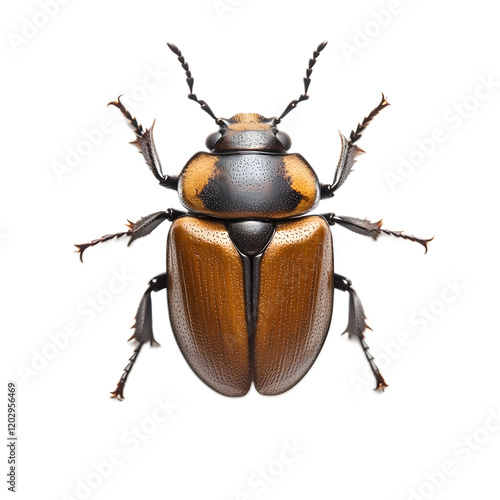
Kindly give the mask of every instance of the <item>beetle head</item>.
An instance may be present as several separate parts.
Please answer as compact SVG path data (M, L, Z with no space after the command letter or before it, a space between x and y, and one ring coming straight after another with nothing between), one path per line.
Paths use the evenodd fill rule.
M239 113L228 119L219 118L218 122L220 126L219 131L209 135L206 140L206 145L208 149L218 153L240 151L263 151L273 153L285 153L291 146L291 139L287 134L278 130L275 124L276 118L267 118L259 114L253 113Z

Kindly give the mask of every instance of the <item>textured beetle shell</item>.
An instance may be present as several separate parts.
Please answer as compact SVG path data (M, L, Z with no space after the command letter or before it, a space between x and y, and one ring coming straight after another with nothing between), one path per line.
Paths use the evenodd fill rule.
M290 389L307 373L318 355L326 338L330 324L333 306L333 249L331 232L325 220L318 216L310 216L293 221L277 223L275 235L265 251L261 262L258 316L253 355L254 363L255 388L261 393L267 395L280 394Z
M180 175L178 191L181 202L187 208L198 213L227 219L248 218L266 218L277 219L305 214L317 206L320 196L319 182L312 168L300 154L281 155L251 153L228 155L217 155L206 153L197 153L187 163Z
M251 372L247 331L242 262L239 254L232 243L223 223L190 217L183 217L173 223L169 232L167 256L168 282L168 303L171 323L175 337L182 353L193 370L205 383L216 391L229 396L242 396L249 390L251 383Z
M258 391L265 395L278 394L287 390L297 383L311 367L319 352L327 335L333 304L333 252L331 234L327 223L322 217L310 216L290 221L277 222L274 237L263 253L260 274L260 293L256 334L253 339L248 339L244 291L243 266L240 255L231 241L224 224L215 220L186 217L176 220L170 230L167 250L168 280L168 303L171 322L176 340L189 365L204 382L216 391L227 396L243 396L249 390L253 377Z

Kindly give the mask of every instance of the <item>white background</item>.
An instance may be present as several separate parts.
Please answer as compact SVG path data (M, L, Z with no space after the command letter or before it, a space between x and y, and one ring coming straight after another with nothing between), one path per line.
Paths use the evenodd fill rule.
M44 14L41 0L5 4L2 19L0 250L4 388L1 434L5 436L6 380L18 382L18 499L114 498L159 498L224 500L328 498L389 500L499 498L500 427L497 236L498 151L500 78L498 16L490 0L472 2L388 0L350 2L237 0L207 1L88 1L47 2L50 17ZM194 72L196 93L221 117L247 111L273 116L299 95L308 58L321 40L330 41L314 69L309 101L300 105L282 125L294 140L292 150L305 155L324 183L332 180L340 145L337 130L347 133L378 103L383 90L392 105L373 122L359 143L367 153L334 199L323 202L317 211L384 220L387 228L435 237L426 256L419 245L385 236L376 242L334 226L336 271L351 278L364 304L372 329L366 337L391 387L383 394L375 393L360 346L341 335L347 321L347 298L338 293L330 335L314 367L299 385L279 397L262 397L254 389L243 399L220 397L196 378L185 362L170 331L164 296L154 296L154 327L161 349L144 348L128 383L123 404L109 397L133 348L126 342L137 306L149 279L164 270L168 223L127 249L124 239L89 250L82 266L72 245L124 229L123 223L169 207L181 208L176 193L159 187L136 150L127 144L134 136L116 109L105 106L120 93L146 127L156 118L155 138L165 172L177 174L192 154L204 148L204 138L216 128L210 118L188 99L183 72L164 42L178 43ZM86 157L61 174L70 148L85 151ZM115 272L130 276L118 292L107 291ZM92 316L88 300L108 301ZM167 419L158 399L174 407ZM2 478L6 472L7 448L2 447ZM78 327L77 335L62 334L71 325ZM388 177L403 174L391 189ZM98 137L102 119L109 129ZM84 144L89 133L97 144ZM414 164L401 171L403 159Z

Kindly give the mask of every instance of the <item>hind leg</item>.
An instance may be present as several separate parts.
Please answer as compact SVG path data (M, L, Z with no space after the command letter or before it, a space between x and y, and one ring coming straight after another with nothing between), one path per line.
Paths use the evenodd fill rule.
M365 329L371 329L366 323L366 318L362 304L356 292L352 287L351 281L340 275L334 274L334 288L340 290L349 292L349 318L347 328L343 333L347 332L350 338L356 337L359 341L362 347L371 369L375 377L377 384L374 390L383 389L388 386L375 363L374 359L365 340L364 333Z
M152 326L152 314L151 293L160 291L167 288L167 277L166 273L162 273L154 278L149 282L148 287L141 300L135 318L134 329L134 333L129 340L135 340L138 344L129 360L129 362L125 368L115 390L111 392L113 398L120 400L124 399L123 393L126 382L130 372L134 364L143 345L149 342L151 346L155 345L159 345L154 338Z

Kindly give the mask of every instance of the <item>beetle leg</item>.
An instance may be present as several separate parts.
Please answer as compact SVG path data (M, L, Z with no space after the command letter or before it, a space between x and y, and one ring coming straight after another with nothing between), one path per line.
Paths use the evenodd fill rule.
M321 184L321 199L333 197L335 191L343 184L351 172L356 159L357 155L364 152L361 148L354 144L361 136L363 131L380 111L389 105L383 93L382 98L378 106L372 110L370 114L363 119L362 123L358 125L355 131L352 130L348 140L342 133L339 132L342 147L333 182L332 184Z
M345 216L337 216L332 213L330 214L321 214L331 226L337 224L359 234L372 237L375 241L382 234L391 235L421 244L425 249L426 254L428 250L428 243L434 239L423 239L404 233L401 231L393 231L382 228L382 220L375 222L371 222L366 219L361 219Z
M156 212L142 218L138 221L134 223L129 220L127 226L129 229L128 231L105 235L88 243L80 244L74 244L77 248L76 252L80 254L80 259L83 263L83 252L88 248L107 241L114 238L120 238L123 236L130 236L129 245L135 240L148 235L165 220L174 221L187 213L174 209L169 209L165 211Z
M111 397L120 400L124 399L123 391L128 377L133 366L143 345L149 342L151 346L159 346L154 337L152 326L152 312L151 293L160 291L167 287L167 275L164 273L155 277L149 282L148 287L141 300L135 318L135 322L133 326L134 332L130 339L136 341L138 344L129 360L129 362L125 368L115 390L111 392Z
M357 337L362 347L371 369L375 377L377 384L374 390L383 389L388 386L375 363L373 355L370 352L363 333L367 329L371 329L367 324L364 310L361 302L356 292L352 287L351 281L340 275L334 274L334 287L339 290L349 292L349 319L346 329L343 333L347 332L350 338Z
M140 152L144 157L147 164L153 174L162 186L176 190L178 181L177 176L164 176L161 165L154 142L153 135L154 121L150 129L143 130L143 128L125 107L121 102L119 96L116 101L112 101L108 105L116 106L130 123L133 128L136 135L136 140L130 143L138 147Z

